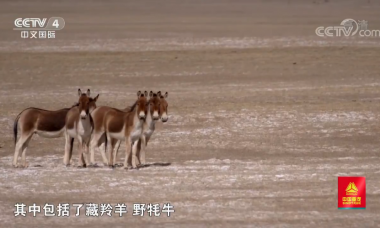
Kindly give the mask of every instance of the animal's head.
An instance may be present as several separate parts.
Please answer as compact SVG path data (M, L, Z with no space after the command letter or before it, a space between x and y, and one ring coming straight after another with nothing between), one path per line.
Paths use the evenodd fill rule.
M138 91L137 94L137 103L136 101L137 109L137 113L140 120L145 120L147 115L148 109L148 104L149 104L147 100L148 94L148 93L146 90L143 94L141 91Z
M168 104L166 100L166 99L168 96L168 92L167 92L163 95L162 95L160 90L157 94L160 99L160 115L162 122L167 122L168 120Z
M99 96L99 93L95 98L91 98L90 95L90 89L87 90L87 93L82 93L82 92L79 88L78 90L78 94L79 98L78 105L79 110L81 119L86 119L89 115L96 107L96 102Z
M156 121L157 120L160 118L160 99L156 93L153 93L153 91L150 91L149 95L150 99L149 100L150 110L150 114L152 117L152 119Z

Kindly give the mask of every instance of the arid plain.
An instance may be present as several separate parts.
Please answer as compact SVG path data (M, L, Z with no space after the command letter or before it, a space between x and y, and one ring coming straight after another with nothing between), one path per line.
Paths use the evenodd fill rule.
M333 26L348 18L368 20L369 29L380 29L379 13L380 5L379 1L295 1L173 1L71 1L1 1L0 7L0 224L5 227L124 227L128 225L153 227L379 227L380 201L380 38L347 37L335 38L319 38L314 34L317 26ZM77 101L77 88L101 95L97 104L123 108L134 103L137 90L169 91L169 122L159 123L147 150L148 167L130 171L102 167L100 153L95 154L100 167L82 169L63 166L64 138L46 139L34 135L27 153L28 169L16 169L11 166L14 149L12 130L14 120L18 113L29 106L52 110L70 106ZM84 203L126 203L128 213L122 217L86 217L83 207L78 218L72 208L70 218L36 216L14 217L15 203L35 204ZM65 28L57 32L55 39L37 40L20 38L20 31L12 31L14 19L21 17L47 17L62 16L66 22ZM367 183L367 210L337 210L337 180L338 176L365 176ZM133 203L171 203L176 211L169 217L133 216ZM77 147L75 147L73 163L77 163ZM124 154L125 148L123 144L119 154Z

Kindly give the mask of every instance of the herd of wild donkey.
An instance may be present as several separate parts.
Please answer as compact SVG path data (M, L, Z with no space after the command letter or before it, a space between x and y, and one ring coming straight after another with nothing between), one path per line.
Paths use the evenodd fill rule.
M13 162L14 167L27 167L26 159L25 157L28 144L34 134L48 138L55 138L65 135L65 152L63 161L66 166L70 165L72 154L74 139L77 139L80 147L79 158L79 165L83 167L96 165L94 159L94 152L97 146L100 149L104 164L114 168L114 166L121 140L126 142L126 149L124 165L125 169L134 168L146 164L145 155L145 148L155 129L155 123L160 119L165 123L168 119L167 111L168 109L168 104L166 100L168 93L163 94L150 91L148 100L148 93L137 91L137 101L131 106L121 110L115 108L104 106L96 107L96 102L99 97L99 93L95 98L90 97L90 91L88 88L87 93L83 93L78 88L79 101L70 108L61 109L56 111L51 111L35 108L28 108L22 111L16 118L14 126L15 152ZM22 165L18 166L17 161L22 150ZM107 144L111 145L109 148L109 160L106 155ZM22 131L18 142L17 137L18 127Z

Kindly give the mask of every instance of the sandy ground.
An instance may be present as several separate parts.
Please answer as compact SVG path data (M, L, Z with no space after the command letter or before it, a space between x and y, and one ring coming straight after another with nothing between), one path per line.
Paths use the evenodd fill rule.
M2 227L123 227L127 225L168 227L379 227L380 217L379 121L380 113L380 38L318 38L314 33L315 27L337 25L345 18L367 19L371 29L380 29L379 13L380 5L378 1L209 1L63 1L1 1L0 6L0 203L0 222ZM100 94L98 104L123 108L133 103L137 90L169 91L169 122L159 124L146 153L149 167L131 171L120 168L113 170L104 167L81 169L63 166L64 138L46 139L35 136L31 142L26 156L30 166L26 169L15 169L10 166L14 148L12 133L13 120L22 109L33 106L51 110L67 107L77 100L76 90L91 88L93 94ZM126 203L128 213L122 217L87 217L83 208L79 217L74 217L75 209L71 208L71 218L36 216L14 217L15 203L35 204L84 203ZM14 18L31 16L38 17L62 16L66 21L66 28L57 32L55 40L26 40L19 38L19 32L12 31ZM337 176L365 176L367 183L367 210L337 210ZM133 216L133 203L171 203L176 211L169 217ZM77 149L72 162L77 163ZM95 158L101 164L100 153Z

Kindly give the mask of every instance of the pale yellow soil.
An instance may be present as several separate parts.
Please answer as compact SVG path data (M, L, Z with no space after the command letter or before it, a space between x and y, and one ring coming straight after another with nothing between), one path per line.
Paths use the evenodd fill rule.
M349 38L322 39L315 36L315 27L337 25L345 18L368 20L370 29L380 29L379 13L380 3L375 1L284 1L151 1L38 1L4 1L0 3L0 219L1 227L124 227L129 225L163 227L378 227L380 210L380 136L380 43L379 39ZM117 168L113 170L104 167L83 169L63 166L64 138L46 139L34 135L27 153L28 169L15 169L11 167L14 146L12 132L13 120L22 109L32 106L52 110L70 106L77 100L77 88L90 88L93 94L100 94L98 104L123 108L133 103L138 90L169 91L169 120L166 124L159 123L147 150L147 161L151 166L133 171ZM85 217L83 207L80 217L60 218L30 217L14 217L14 204L18 202L42 205L49 203L124 203L128 205L128 213L123 217ZM57 32L55 40L26 40L19 38L19 32L12 30L14 18L60 16L66 20L66 28ZM337 176L366 176L367 186L367 209L363 211L342 211L337 209ZM133 203L168 203L174 204L175 212L168 219L165 214L155 218L132 216ZM75 147L73 163L77 163L77 147ZM95 158L100 165L101 158L98 152ZM123 144L120 150L123 155L125 148Z

